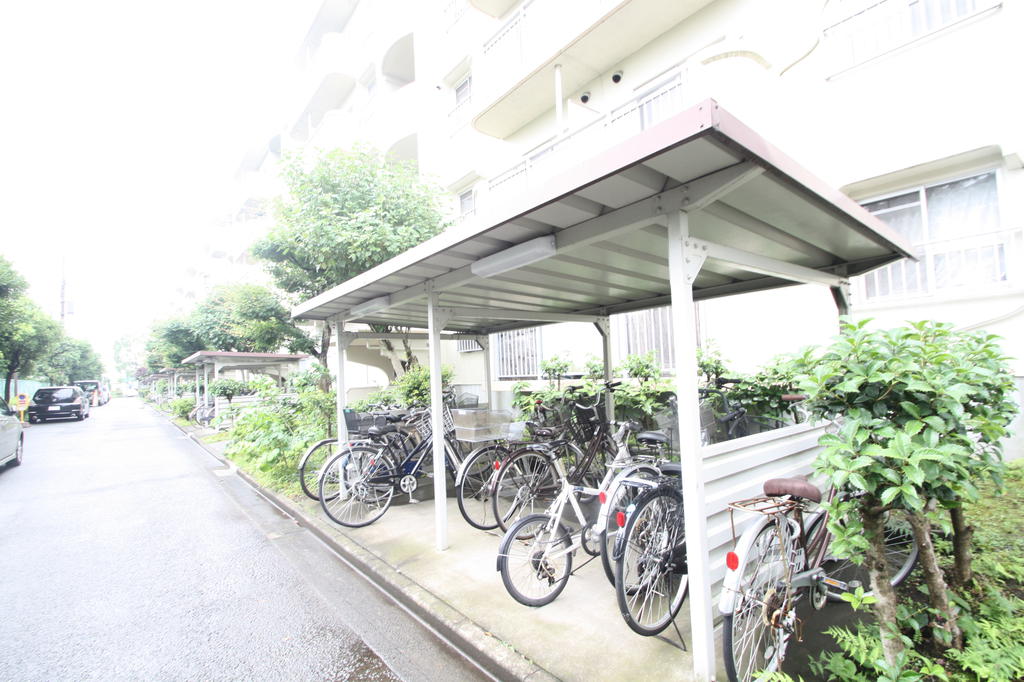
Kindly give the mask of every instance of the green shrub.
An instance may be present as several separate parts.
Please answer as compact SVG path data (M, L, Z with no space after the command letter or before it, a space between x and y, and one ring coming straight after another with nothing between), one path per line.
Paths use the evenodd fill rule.
M182 397L169 401L168 408L173 415L183 419L187 419L192 410L195 408L196 402L194 397Z
M247 383L235 379L221 378L210 382L209 386L209 390L212 395L226 398L229 403L237 395L244 395L249 391L249 387Z
M423 365L415 365L396 380L392 386L401 404L410 407L424 407L430 404L430 373L429 368ZM449 387L455 371L449 366L442 366L442 387Z

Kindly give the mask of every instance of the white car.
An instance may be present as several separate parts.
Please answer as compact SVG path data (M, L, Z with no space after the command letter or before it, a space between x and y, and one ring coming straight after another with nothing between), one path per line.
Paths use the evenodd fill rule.
M10 408L6 401L0 398L0 465L17 466L21 464L23 455L23 432L21 423L16 411Z

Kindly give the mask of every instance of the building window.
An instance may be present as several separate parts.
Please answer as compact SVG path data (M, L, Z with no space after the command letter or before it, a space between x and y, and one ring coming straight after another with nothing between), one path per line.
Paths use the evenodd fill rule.
M996 172L989 172L923 187L864 203L864 207L912 244L917 261L904 260L867 274L862 278L864 299L871 301L900 297L949 293L1010 282L1021 256L1021 230L1002 230L1000 221Z
M473 339L457 339L457 352L471 352L484 350L477 341Z
M539 360L540 356L539 347L540 336L538 327L529 328L498 333L493 337L496 351L497 376L499 380L526 379L535 379L539 377Z
M475 214L475 191L472 189L462 192L458 195L459 205L459 214L460 218L464 219Z
M643 355L653 351L656 360L663 370L671 370L675 368L671 310L670 306L656 308L611 316L612 339L616 363L622 363L628 355Z
M455 107L458 108L462 105L471 101L472 90L471 89L472 79L471 75L468 75L456 85L454 89L455 95Z
M835 71L839 71L860 64L1002 4L1000 0L835 0L829 7L826 14L825 43L829 48L834 60Z

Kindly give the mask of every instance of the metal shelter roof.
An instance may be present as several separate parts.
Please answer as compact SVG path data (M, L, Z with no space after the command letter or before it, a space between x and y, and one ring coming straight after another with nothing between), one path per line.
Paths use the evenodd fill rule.
M689 215L689 241L707 257L692 286L695 300L780 287L799 282L818 282L841 290L847 278L910 255L910 245L848 197L822 183L710 99L705 102L608 149L545 184L522 192L513 206L503 206L478 226L452 229L295 307L293 317L307 319L340 318L354 322L427 327L427 292L432 289L450 314L446 330L478 334L665 305L670 301L666 215L681 210Z
M213 351L199 351L182 360L182 364L211 365L218 363L232 363L239 368L257 368L281 365L297 362L310 356L305 354L258 353L244 352Z

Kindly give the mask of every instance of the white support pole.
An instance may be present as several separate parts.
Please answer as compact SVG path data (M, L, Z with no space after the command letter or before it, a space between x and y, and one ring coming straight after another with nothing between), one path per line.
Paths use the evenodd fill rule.
M430 383L430 399L433 458L433 475L436 549L441 552L448 548L447 527L447 484L445 462L443 406L440 341L440 333L447 321L447 311L439 309L437 293L428 289L428 340Z
M210 396L209 391L208 364L204 362L203 365L203 399L204 405L211 405Z
M492 393L492 378L491 374L492 370L491 359L490 339L489 335L482 335L477 338L477 343L483 348L484 374L484 393L488 408L492 410L495 409Z
M602 338L603 372L603 377L605 382L610 382L612 378L612 352L610 322L609 317L601 317L594 323ZM609 390L605 390L606 408L606 417L610 424L614 419L614 400L613 393Z
M198 364L195 366L194 377L195 375L194 384L195 406L199 406L200 387L199 380L199 366Z
M689 586L693 672L696 680L713 680L716 669L705 501L703 464L700 444L694 303L692 283L704 259L687 244L689 238L688 215L681 210L668 215L668 242L678 409L680 454Z
M347 393L344 376L345 372L347 344L343 335L344 331L344 319L339 316L336 321L336 354L337 366L336 388L337 430L339 444L347 443L349 436L344 412L347 402ZM326 319L323 324L331 324Z

